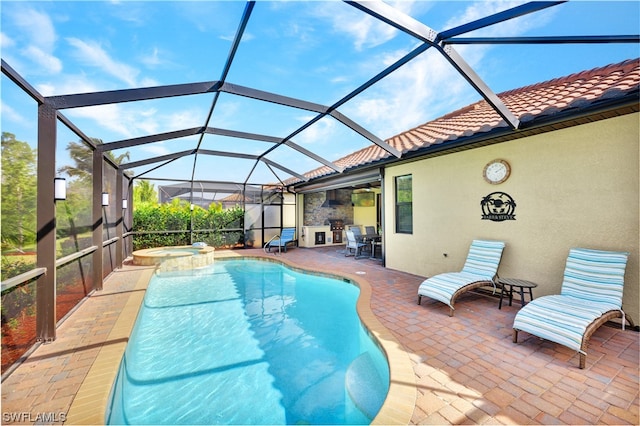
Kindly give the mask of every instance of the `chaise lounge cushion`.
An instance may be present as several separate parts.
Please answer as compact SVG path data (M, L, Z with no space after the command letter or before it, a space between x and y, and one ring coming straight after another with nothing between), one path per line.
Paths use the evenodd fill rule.
M622 317L624 327L624 313L622 309L622 300L625 271L628 253L576 248L570 250L566 263L560 295L546 295L530 302L519 311L514 319L514 342L517 342L517 331L524 331L547 340L563 345L580 353L581 357L580 365L583 369L586 344L592 332L609 318Z
M437 275L426 280L419 286L419 295L426 296L444 303L452 307L452 299L453 294L463 287L471 283L480 282L491 282L494 277L483 275L479 275L466 272L452 272Z
M570 296L554 295L548 295L532 301L519 311L514 320L513 328L533 334L539 337L565 346L582 353L583 337L588 326L607 312L621 309L614 305L590 302L583 299Z
M503 250L505 246L504 242L498 241L474 240L471 245L462 271L438 274L425 280L418 289L419 301L422 296L429 297L447 304L451 309L450 315L453 314L455 298L462 292L488 284L495 285L493 281L497 273Z

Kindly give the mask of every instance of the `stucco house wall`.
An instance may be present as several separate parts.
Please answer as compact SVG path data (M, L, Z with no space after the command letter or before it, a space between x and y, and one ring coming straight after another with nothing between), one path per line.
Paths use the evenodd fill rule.
M533 291L535 297L559 292L568 251L572 246L630 252L626 271L623 308L636 324L640 321L639 234L639 191L639 131L640 115L635 113L516 140L431 158L386 167L384 185L386 267L428 277L443 272L461 270L471 241L476 238L502 240L507 243L498 275L532 280L540 286ZM413 175L413 235L395 233L394 193L394 176ZM498 222L482 220L481 199L494 191L506 192L516 202L515 219ZM511 177L501 185L491 185L483 179L482 172L485 165L496 157L507 160L511 166Z
M376 213L376 206L375 204L372 206L363 207L355 206L353 208L353 220L354 224L361 226L363 231L365 226L376 226L377 222ZM382 191L375 189L370 192L377 194Z

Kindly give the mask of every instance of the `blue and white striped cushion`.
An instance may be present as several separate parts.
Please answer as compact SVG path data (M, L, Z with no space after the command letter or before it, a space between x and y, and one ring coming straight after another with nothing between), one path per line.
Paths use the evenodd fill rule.
M418 294L422 296L426 296L444 303L452 307L451 303L451 299L454 293L463 286L480 281L491 281L492 277L476 275L464 272L447 273L439 274L424 281L419 287Z
M621 308L623 294L624 276L628 253L575 248L570 250L566 265L562 287L561 294L591 301L611 303Z
M460 272L456 272L439 274L424 281L419 287L418 294L422 296L426 296L440 301L452 307L451 303L451 299L454 293L466 285L481 281L492 281L496 274L504 246L504 242L474 240L471 245L463 270Z
M514 320L514 328L563 345L580 352L584 333L589 325L608 311L621 309L624 273L628 253L613 252L584 249L571 249L567 260L561 294L544 296L530 302L519 311Z
M594 321L608 311L618 309L615 305L607 304L599 304L570 296L556 295L548 295L536 299L526 304L517 314L514 320L513 328L565 346L577 351L581 351L582 340L587 327Z
M473 240L462 272L479 275L488 276L492 279L496 274L501 258L505 243L500 241Z

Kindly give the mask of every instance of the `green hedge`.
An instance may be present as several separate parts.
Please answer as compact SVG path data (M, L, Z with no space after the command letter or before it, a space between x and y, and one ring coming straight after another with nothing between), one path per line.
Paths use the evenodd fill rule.
M133 239L133 250L157 247L185 245L190 244L191 217L193 213L193 242L202 241L213 247L237 247L243 245L243 226L244 210L239 206L224 210L218 203L212 203L208 209L195 206L192 213L190 204L175 198L172 203L156 205L144 203L136 207L133 213L133 229L136 234ZM158 231L185 231L174 233L155 233Z

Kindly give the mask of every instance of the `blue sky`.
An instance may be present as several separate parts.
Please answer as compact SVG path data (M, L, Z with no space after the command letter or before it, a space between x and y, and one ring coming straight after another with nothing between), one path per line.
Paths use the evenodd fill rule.
M246 3L242 1L155 2L100 1L1 1L1 57L44 96L219 80ZM420 44L416 40L340 1L260 1L256 4L226 82L326 105L334 103ZM479 100L480 96L432 48L340 108L340 112L384 140L389 137ZM638 44L513 46L455 46L458 52L495 93L640 56ZM62 112L86 134L108 142L204 125L214 96L210 94L69 110ZM470 36L616 35L640 33L640 1L573 1L465 35ZM278 137L286 137L316 114L222 93L208 126ZM523 3L502 1L404 1L391 4L434 30L442 31ZM292 141L332 161L371 143L332 118L325 118L295 137ZM36 103L23 94L3 74L2 79L2 130L36 146ZM255 162L198 155L195 179L244 182ZM198 136L128 148L131 162L196 147ZM211 135L204 136L202 149L260 154L271 146L266 143ZM321 165L284 145L269 154L268 158L302 174ZM190 155L144 176L190 180L194 159ZM253 172L248 181L266 183L288 178L288 174L275 168L276 176L262 163ZM57 165L68 163L64 148L78 137L59 125ZM158 164L135 169L137 175Z

